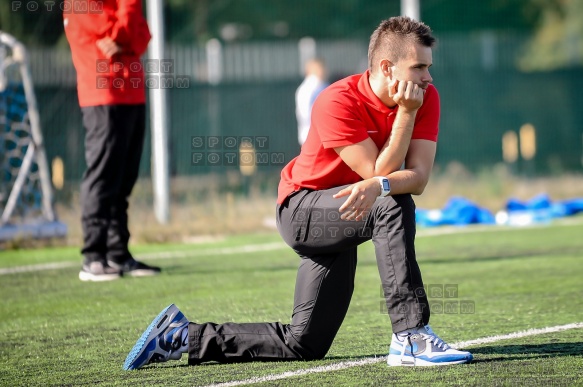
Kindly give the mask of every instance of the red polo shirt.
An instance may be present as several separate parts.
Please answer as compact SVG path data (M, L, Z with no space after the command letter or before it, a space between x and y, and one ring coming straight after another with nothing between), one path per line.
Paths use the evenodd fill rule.
M329 86L318 97L313 107L310 128L307 139L302 147L300 155L289 162L281 172L277 203L281 204L289 194L302 188L321 190L361 181L362 177L352 170L340 157L333 148L358 143L370 137L380 150L389 138L398 107L387 108L373 92L368 81L369 71L363 73L347 77ZM439 96L436 88L430 84L424 96L424 101L416 116L412 139L422 139L437 141L440 110Z

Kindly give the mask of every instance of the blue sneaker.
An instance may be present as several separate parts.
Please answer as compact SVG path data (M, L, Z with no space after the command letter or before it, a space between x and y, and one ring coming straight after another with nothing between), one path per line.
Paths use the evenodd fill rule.
M418 329L406 334L393 334L388 357L387 364L391 366L433 366L442 365L461 364L470 362L473 358L472 354L468 352L456 350L452 348L435 334L428 325L423 328Z
M140 368L148 364L156 362L164 362L170 360L179 360L184 352L188 347L188 339L183 343L182 336L183 329L187 329L189 322L178 308L173 303L160 313L152 322L138 340L128 355L123 366L123 370L131 370Z

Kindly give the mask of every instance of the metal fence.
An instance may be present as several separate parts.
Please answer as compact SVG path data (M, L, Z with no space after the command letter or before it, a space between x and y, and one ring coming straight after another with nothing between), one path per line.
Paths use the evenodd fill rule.
M472 170L479 170L503 162L502 139L507 132L514 132L519 138L519 129L528 122L535 128L536 152L532 159L524 160L519 156L513 164L518 172L527 164L530 171L540 174L582 170L583 120L578 108L583 105L583 72L581 68L542 73L524 73L518 70L516 64L526 42L526 37L485 31L468 35L455 34L440 36L434 54L433 79L441 95L442 113L437 161L442 166L456 160ZM231 170L233 166L200 166L192 162L193 150L191 140L193 136L269 136L269 151L285 155L286 163L298 153L294 98L295 89L301 81L301 63L307 56L316 55L324 59L333 80L366 69L367 41L300 41L243 43L224 45L212 41L205 46L168 46L165 57L173 62L172 75L187 82L169 89L171 121L170 126L171 170L174 175L188 175ZM83 132L75 90L75 75L69 52L46 49L31 50L32 73L36 86L49 158L58 156L65 160L66 179L79 180L83 169ZM148 138L140 173L148 175L150 168L150 146ZM278 174L281 164L265 166L265 171Z
M267 82L296 80L303 75L302 65L308 58L316 56L324 59L331 74L336 75L352 74L366 69L368 42L360 40L326 40L317 42L310 38L304 38L298 42L294 41L268 42L253 42L222 44L215 40L211 40L205 45L170 45L166 47L164 58L172 62L171 75L188 78L191 82L216 84L238 82ZM488 31L473 34L452 34L440 37L434 56L434 64L436 68L451 66L453 60L458 68L491 70L515 70L517 57L520 53L520 48L525 42L525 37L516 35L503 35ZM40 86L75 86L75 72L68 50L57 50L49 48L36 48L30 50L31 68L36 84Z

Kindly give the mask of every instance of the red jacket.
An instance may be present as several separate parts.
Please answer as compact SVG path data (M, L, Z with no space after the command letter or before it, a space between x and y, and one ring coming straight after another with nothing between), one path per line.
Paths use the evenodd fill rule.
M141 0L65 0L63 15L66 36L71 48L73 63L77 72L77 88L80 107L116 104L145 104L144 69L140 57L145 51L151 36L147 23L142 14ZM105 37L110 37L123 49L122 53L114 55L110 60L106 58L96 45L96 41Z

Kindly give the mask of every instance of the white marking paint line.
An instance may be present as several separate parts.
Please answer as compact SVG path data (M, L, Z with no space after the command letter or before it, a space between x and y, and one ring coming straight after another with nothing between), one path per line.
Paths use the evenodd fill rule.
M274 243L250 245L234 247L208 249L204 250L181 251L140 254L138 258L153 259L168 259L175 258L192 257L208 255L224 255L246 253L250 253L276 250L285 248L288 246L281 242L274 242ZM4 275L29 272L49 270L72 267L80 265L80 263L74 262L62 262L58 263L52 263L4 268L0 269L0 275Z
M138 258L153 259L162 259L199 256L210 255L225 255L243 253L249 253L282 249L288 247L284 242L274 242L273 243L249 245L221 248L217 248L201 250L166 252L144 254L140 254Z
M163 252L140 254L138 258L153 259L166 259L188 257L193 257L205 255L224 255L242 253L250 253L264 251L269 251L283 249L288 247L284 242L273 242L272 243L262 244L248 245L233 247L186 251ZM430 229L423 229L418 231L416 238L429 237L451 234L473 233L501 231L501 227L489 226L477 226L461 227L445 226L440 228ZM73 262L60 262L54 263L21 266L9 268L0 268L0 275L49 270L71 267L79 265L79 263ZM532 228L543 228L549 226L545 224L520 227L504 227L505 231L522 230ZM553 226L569 226L578 225L582 222L578 221L564 222Z
M77 263L67 262L58 262L56 263L52 263L31 265L0 269L0 275L12 274L19 273L39 271L50 270L71 267L77 265Z
M307 369L286 372L279 374L271 375L243 380L209 385L208 387L229 387L275 381L293 377L303 376L310 374L319 373L342 370L348 368L362 366L386 361L386 357L369 357L361 360L342 362L325 366L321 366ZM453 343L451 346L458 349L505 340L522 338L531 336L557 332L574 329L583 329L583 322L564 325L516 332L504 335L492 336L463 342Z

